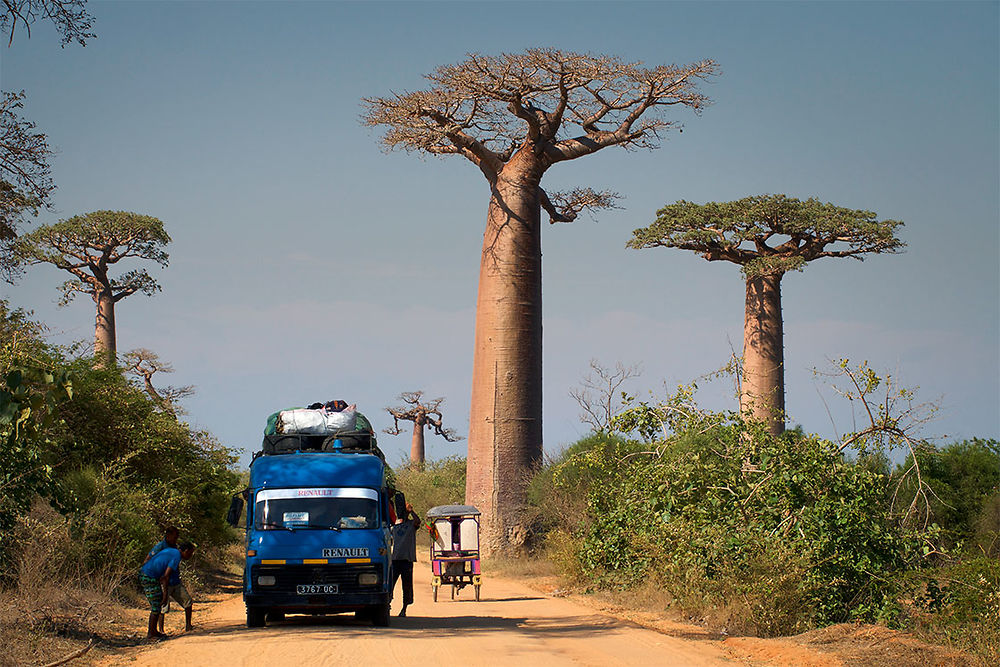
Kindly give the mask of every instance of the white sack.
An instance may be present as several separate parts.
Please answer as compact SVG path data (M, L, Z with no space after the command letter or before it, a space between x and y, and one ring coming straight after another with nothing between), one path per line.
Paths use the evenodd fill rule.
M353 431L356 427L357 412L355 406L352 405L339 412L329 412L325 413L327 432L332 433L342 431Z
M292 433L309 434L330 434L346 430L354 430L357 416L356 409L352 406L340 412L327 412L323 410L299 409L282 411L279 415L280 432L288 434Z

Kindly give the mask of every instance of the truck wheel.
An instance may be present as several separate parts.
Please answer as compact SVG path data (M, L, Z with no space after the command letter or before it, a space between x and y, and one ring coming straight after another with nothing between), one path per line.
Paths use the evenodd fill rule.
M390 622L390 605L387 601L387 603L373 607L371 610L371 616L374 627L388 627Z
M247 606L246 611L246 623L248 628L263 627L266 625L266 619L267 609L263 608Z

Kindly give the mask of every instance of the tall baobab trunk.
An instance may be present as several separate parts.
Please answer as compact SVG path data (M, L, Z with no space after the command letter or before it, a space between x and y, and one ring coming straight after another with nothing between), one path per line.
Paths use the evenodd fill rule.
M410 460L411 465L415 465L419 469L423 469L425 462L425 446L424 429L426 425L426 417L422 418L414 419L411 445Z
M744 363L740 402L741 411L766 424L771 434L778 435L784 431L784 379L783 356L783 331L780 284L783 273L749 278L746 283L746 299L744 337Z
M97 292L95 298L97 309L96 313L94 350L96 359L99 366L103 366L114 361L116 354L115 307L115 299L110 289L106 288Z
M507 164L493 184L482 253L478 293L468 455L466 500L482 512L482 548L486 555L521 545L526 534L521 523L529 474L542 458L542 331L540 213L539 192L540 170L533 168L522 151Z

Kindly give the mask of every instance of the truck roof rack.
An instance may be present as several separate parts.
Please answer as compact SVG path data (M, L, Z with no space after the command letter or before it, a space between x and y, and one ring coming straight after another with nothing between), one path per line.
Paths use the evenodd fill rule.
M362 452L375 454L384 461L384 455L378 447L376 438L371 431L344 431L338 433L326 434L288 433L265 435L263 439L261 455L276 455L300 452L334 452L353 453Z

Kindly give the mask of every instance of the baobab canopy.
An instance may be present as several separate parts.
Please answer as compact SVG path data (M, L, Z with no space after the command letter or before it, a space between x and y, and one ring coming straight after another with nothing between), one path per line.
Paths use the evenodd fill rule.
M669 107L680 105L699 112L711 101L696 88L701 81L719 72L716 62L707 59L690 65L663 65L648 67L612 56L574 53L547 48L534 48L519 54L484 55L472 53L463 62L439 67L425 78L433 85L427 90L363 100L368 108L362 119L366 125L388 127L381 141L386 148L446 155L462 155L477 165L490 182L524 148L530 148L541 171L558 162L589 155L609 146L657 148L662 133L679 125L666 116ZM578 188L565 193L555 193L540 200L552 222L572 221L584 209L610 207L616 198L615 193Z
M672 247L694 251L709 261L724 260L739 264L748 277L779 274L794 270L802 270L807 262L824 257L853 257L863 261L863 254L896 252L906 245L895 236L896 230L904 224L895 220L878 220L875 212L845 208L811 198L804 201L778 194L753 196L730 202L698 204L682 200L659 209L655 223L635 231L627 244L629 248Z

